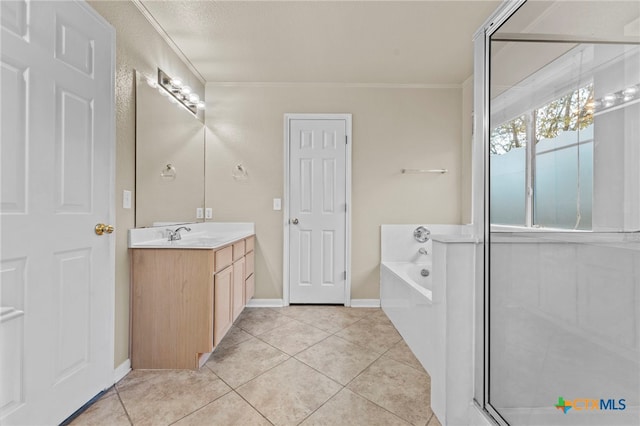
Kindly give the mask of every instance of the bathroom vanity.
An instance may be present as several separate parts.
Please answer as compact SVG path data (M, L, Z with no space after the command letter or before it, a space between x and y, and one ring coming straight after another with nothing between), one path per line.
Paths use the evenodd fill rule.
M169 241L167 235L175 226L129 230L129 241L131 268L131 363L133 369L196 369L203 365L254 294L254 256L255 238L253 224L202 223L187 225L192 231L182 231L180 240Z

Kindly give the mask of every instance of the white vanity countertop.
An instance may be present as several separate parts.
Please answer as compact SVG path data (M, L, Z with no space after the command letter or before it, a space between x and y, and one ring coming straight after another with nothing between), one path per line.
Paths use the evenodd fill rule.
M128 248L136 248L207 249L216 249L245 238L255 234L255 228L254 223L237 223L215 222L209 222L205 223L199 223L163 225L155 227L130 229L128 232ZM192 231L181 230L180 232L182 239L174 241L168 241L168 230L174 230L181 226L188 226Z

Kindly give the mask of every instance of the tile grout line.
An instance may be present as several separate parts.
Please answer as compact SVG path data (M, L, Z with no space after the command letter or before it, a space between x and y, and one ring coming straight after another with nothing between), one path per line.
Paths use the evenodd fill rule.
M200 411L211 404L232 392L233 392L233 388L229 387L229 391L228 391L200 407L196 408L194 411L190 412L170 423L169 424L169 425L173 425L187 417L188 417L197 412ZM216 375L216 377L224 383L224 381Z
M432 409L432 413L431 415L427 421L425 425L426 426L428 426L430 422L435 415L435 414Z
M339 383L338 384L342 387L336 393L332 395L324 402L315 409L310 412L310 413L297 423L296 422L296 426L301 424L309 418L315 413L319 410L330 401L333 399L346 388L345 387Z
M134 426L134 423L125 404L124 403L119 393L119 391L117 387L117 384L114 384L114 389L118 398L127 418L129 421L130 425Z
M267 416L263 413L256 407L239 393L238 393L236 389L232 389L232 393L233 392L237 395L244 401L252 408L270 424L273 425L275 424L269 420Z

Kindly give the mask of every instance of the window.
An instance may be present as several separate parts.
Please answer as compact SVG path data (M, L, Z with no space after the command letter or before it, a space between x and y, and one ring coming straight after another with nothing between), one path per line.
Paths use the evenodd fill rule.
M588 84L551 101L518 117L495 127L492 132L490 145L491 163L491 222L495 224L572 229L591 229L591 216L593 168L593 117L594 105L593 84Z

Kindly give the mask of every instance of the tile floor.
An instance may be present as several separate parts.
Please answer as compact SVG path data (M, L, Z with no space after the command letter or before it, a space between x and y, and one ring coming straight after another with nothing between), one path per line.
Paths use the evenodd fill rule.
M430 378L381 309L349 308L334 306L291 306L284 308L246 308L204 367L197 371L167 370L134 370L71 423L75 426L84 425L276 425L440 425L430 408Z

